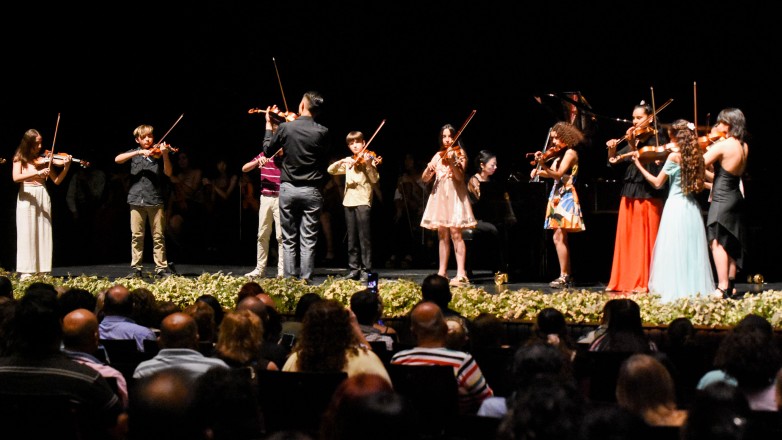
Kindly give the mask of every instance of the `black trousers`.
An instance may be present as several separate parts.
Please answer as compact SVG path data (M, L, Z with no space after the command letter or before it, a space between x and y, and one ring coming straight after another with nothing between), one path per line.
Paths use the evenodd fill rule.
M372 267L371 232L371 222L370 217L371 207L366 205L351 207L344 207L348 242L348 266L351 271L356 270L371 271Z

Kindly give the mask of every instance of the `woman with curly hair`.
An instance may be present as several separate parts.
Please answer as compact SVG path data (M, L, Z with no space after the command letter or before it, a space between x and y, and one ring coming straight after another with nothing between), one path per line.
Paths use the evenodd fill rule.
M668 197L663 212L653 252L649 284L650 292L660 294L662 301L667 302L697 294L708 295L714 290L714 284L705 227L699 204L695 198L695 194L704 188L705 170L703 154L698 143L694 125L683 119L674 121L670 129L670 137L673 141L670 145L672 151L668 156L661 172L656 177L643 167L636 152L633 160L638 169L653 186L660 188L669 177L671 181Z
M344 371L350 376L361 373L378 374L390 382L390 378L381 360L370 348L353 313L336 300L326 299L312 304L304 316L302 329L292 352L283 367L283 371L329 372L336 371Z
M535 159L539 164L530 174L531 178L539 177L550 178L555 181L548 200L544 229L554 230L553 240L557 254L560 268L560 276L549 284L551 288L566 288L572 286L569 248L567 234L585 230L579 199L575 187L576 177L578 173L578 153L574 148L584 141L584 135L576 126L565 122L557 122L551 129L549 134L551 146L545 153L539 151L535 153ZM548 159L553 159L550 165L546 163Z

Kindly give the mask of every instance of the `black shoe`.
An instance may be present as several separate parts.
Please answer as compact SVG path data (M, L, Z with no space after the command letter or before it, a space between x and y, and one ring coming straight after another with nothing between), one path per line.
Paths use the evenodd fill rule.
M133 268L130 273L125 277L130 278L143 278L142 269Z
M345 275L338 278L338 279L343 280L359 280L362 272L359 270L352 270L347 274Z
M155 277L159 279L163 279L172 276L172 272L168 269L160 269L162 270L157 270L155 274Z

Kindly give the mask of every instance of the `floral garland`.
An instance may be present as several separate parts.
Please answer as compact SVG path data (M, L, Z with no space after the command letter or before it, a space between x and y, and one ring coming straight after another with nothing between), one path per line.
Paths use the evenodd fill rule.
M607 293L571 289L552 293L527 289L511 290L498 286L496 292L489 292L480 286L452 287L453 299L450 306L470 319L482 313L490 313L502 319L532 321L540 310L546 307L553 307L561 311L570 323L598 323L605 302L615 297ZM220 272L191 278L176 275L152 283L136 278L109 278L83 275L57 278L46 275L20 280L15 273L0 271L12 281L15 297L19 298L32 282L44 282L52 284L60 290L80 287L96 294L119 282L131 289L142 287L149 289L159 301L171 301L181 306L192 304L197 297L206 294L214 295L226 309L234 309L237 292L250 278ZM658 294L638 294L625 296L639 303L644 325L666 325L677 317L687 317L697 326L731 327L749 313L766 317L774 327L782 327L782 292L770 290L746 295L743 299L735 300L726 299L714 300L707 295L681 299L668 303L661 302ZM358 281L336 279L329 276L321 285L308 285L301 280L290 278L264 278L256 281L275 299L279 313L292 314L300 297L309 291L349 306L350 295L364 288L364 284ZM404 317L421 298L420 284L408 279L380 279L379 292L383 302L383 315L391 318Z

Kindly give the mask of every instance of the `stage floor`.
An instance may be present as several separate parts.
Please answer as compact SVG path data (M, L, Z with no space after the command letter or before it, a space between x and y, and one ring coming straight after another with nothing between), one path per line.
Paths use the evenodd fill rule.
M107 264L102 265L59 267L53 268L52 275L58 277L78 276L82 275L104 277L111 279L126 277L130 272L130 267L123 264ZM494 283L494 273L483 270L475 270L471 279L471 284L476 287L480 287L489 293L498 293L508 290L516 290L524 288L546 292L552 292L560 290L550 288L547 282L540 283L530 282L511 282L498 286ZM175 269L177 274L186 277L197 277L204 273L221 273L241 276L253 270L254 266L219 265L176 264ZM408 279L420 284L426 276L430 275L434 271L426 269L389 269L381 268L376 270L381 279ZM346 268L317 267L314 272L313 283L320 284L329 276L337 277L348 273ZM761 285L755 284L737 283L737 290L744 292L759 292L769 290L782 290L782 283L766 283ZM601 292L605 292L605 283L580 283L576 280L574 288ZM275 268L268 267L267 276L276 276ZM150 265L144 268L145 272L152 272L154 267ZM450 271L449 275L454 276L456 271Z

